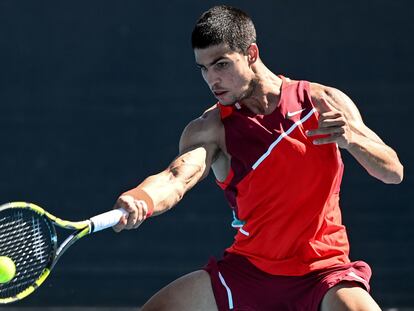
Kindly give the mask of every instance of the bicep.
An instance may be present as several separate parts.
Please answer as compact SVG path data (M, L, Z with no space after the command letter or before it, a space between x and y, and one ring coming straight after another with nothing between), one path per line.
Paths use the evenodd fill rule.
M202 171L202 178L206 177L210 171L211 165L214 161L219 151L218 145L214 143L211 138L212 134L210 129L204 129L198 120L189 124L184 130L181 136L179 144L179 155L175 161L179 161L181 163L186 163L186 165L201 167Z
M379 143L384 143L380 137L372 130L365 124L363 120L359 110L356 105L346 94L339 90L334 88L329 88L331 89L329 93L332 101L337 105L338 109L342 109L349 119L350 119L351 125L354 125L354 129L361 134L367 136L373 140Z
M365 124L359 110L351 98L341 91L335 88L314 84L313 83L312 96L312 102L319 113L323 113L330 109L338 111L342 113L354 131L364 135L379 143L383 143L380 137Z

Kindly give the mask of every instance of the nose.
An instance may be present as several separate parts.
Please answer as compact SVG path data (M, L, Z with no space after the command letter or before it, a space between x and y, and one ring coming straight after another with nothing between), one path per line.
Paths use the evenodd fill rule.
M220 80L220 79L219 75L212 70L208 70L203 73L203 77L206 82L210 88L210 89L215 85L219 84Z

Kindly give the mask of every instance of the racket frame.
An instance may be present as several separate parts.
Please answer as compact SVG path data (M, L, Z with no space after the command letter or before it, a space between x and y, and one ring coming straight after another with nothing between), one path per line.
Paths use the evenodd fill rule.
M28 296L36 290L46 279L50 274L51 271L65 251L73 244L80 239L92 233L100 231L111 227L118 223L121 217L128 215L128 212L122 208L112 210L98 215L86 220L74 222L61 219L48 212L41 207L33 203L25 202L10 202L0 206L0 211L7 209L24 209L33 211L44 218L49 226L51 233L52 250L47 264L43 271L35 282L24 290L12 297L2 299L0 297L0 305L18 301ZM57 236L55 226L76 231L69 235L58 247L57 244Z
M51 271L64 252L74 243L81 238L89 234L92 228L91 221L87 220L78 222L74 222L63 220L53 215L46 211L41 207L33 203L25 202L10 202L0 206L0 211L7 209L23 209L30 210L43 217L50 229L51 237L52 250L47 263L44 269L35 282L22 291L11 297L5 298L0 298L0 304L6 304L21 300L33 293L46 279L50 274ZM58 248L57 243L57 237L55 225L62 228L77 230L66 238Z

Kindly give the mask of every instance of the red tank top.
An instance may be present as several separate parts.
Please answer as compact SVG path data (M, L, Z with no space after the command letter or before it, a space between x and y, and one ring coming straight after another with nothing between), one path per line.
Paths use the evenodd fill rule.
M313 139L306 136L304 131L318 128L318 114L311 101L309 81L290 81L283 78L279 105L270 115L256 115L244 107L218 105L225 130L225 137L227 150L231 157L231 168L225 182L218 182L234 212L235 219L232 225L238 229L233 245L226 251L244 256L261 270L274 275L303 275L311 271L349 262L349 245L345 228L342 224L339 203L339 192L343 169L343 165L337 145L331 144L317 146L312 144Z

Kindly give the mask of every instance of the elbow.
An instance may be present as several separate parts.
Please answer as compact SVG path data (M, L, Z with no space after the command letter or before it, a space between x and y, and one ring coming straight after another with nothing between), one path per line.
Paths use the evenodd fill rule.
M386 177L383 180L384 183L389 184L399 184L403 181L404 173L404 168L402 164L401 163L397 163L399 164L392 170L390 170Z
M397 174L397 178L395 184L398 184L402 182L404 177L404 168L402 164L399 164L399 168Z

